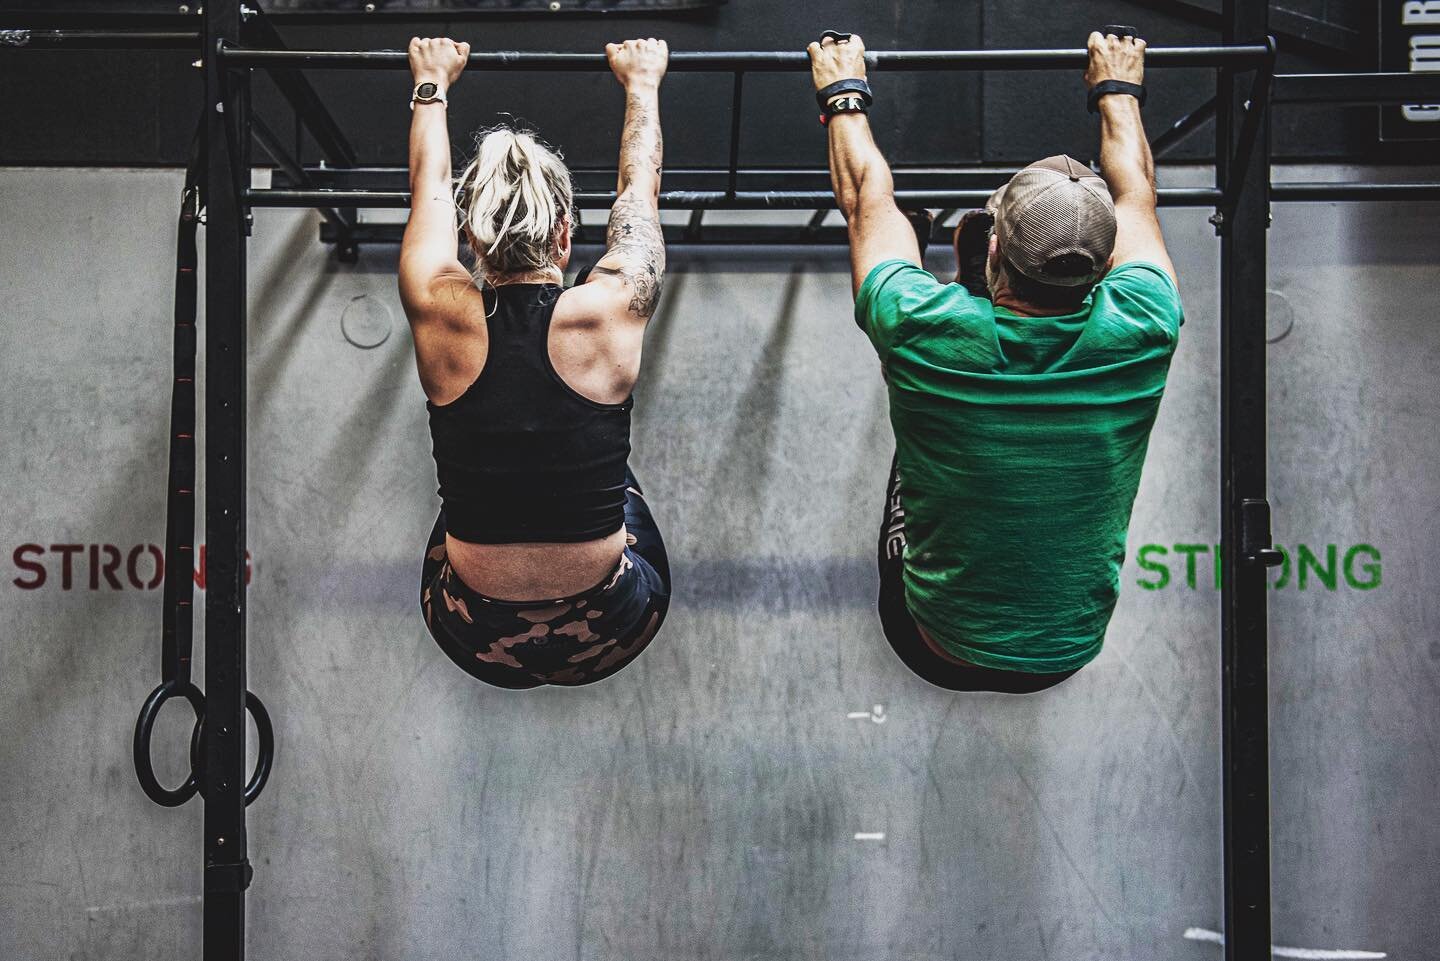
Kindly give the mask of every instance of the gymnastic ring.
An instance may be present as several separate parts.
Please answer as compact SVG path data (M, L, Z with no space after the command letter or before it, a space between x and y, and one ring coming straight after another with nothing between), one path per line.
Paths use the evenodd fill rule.
M136 775L142 789L153 802L166 807L176 807L184 804L198 792L200 784L192 764L192 770L182 785L175 789L167 789L159 783L154 771L151 755L151 743L154 725L163 705L172 698L183 697L188 701L195 713L197 730L203 720L205 708L204 696L192 682L174 679L164 681L154 689L142 706L136 724L133 743L133 756Z
M244 789L244 803L247 807L258 798L267 782L272 769L274 756L274 732L270 717L259 697L247 690L245 696L245 708L255 722L257 734L257 756L256 767ZM206 797L204 785L205 780L203 747L205 718L202 714L193 730L190 749L192 769L198 784L198 790L202 797Z

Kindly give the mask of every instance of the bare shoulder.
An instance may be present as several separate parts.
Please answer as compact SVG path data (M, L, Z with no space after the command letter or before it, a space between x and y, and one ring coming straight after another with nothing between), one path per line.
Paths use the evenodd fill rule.
M477 328L483 333L485 307L483 294L467 273L440 276L433 279L422 292L408 297L402 291L402 304L413 328L427 327L466 333Z
M616 311L616 295L597 279L568 288L559 296L551 322L552 329L580 330L599 330Z
M616 290L601 278L568 289L560 296L551 320L548 349L553 367L567 385L590 400L600 403L619 403L628 397L638 376L643 340L643 326L634 323L618 300Z
M439 404L449 403L461 395L478 377L487 357L489 344L485 300L473 283L433 287L435 294L421 309L407 309L410 318L419 376L428 399Z

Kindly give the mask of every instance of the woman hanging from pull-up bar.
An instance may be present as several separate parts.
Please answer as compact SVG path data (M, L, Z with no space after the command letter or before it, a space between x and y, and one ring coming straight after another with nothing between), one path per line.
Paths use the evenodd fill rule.
M627 93L617 196L609 221L606 252L583 283L566 290L561 282L571 254L572 190L570 175L560 156L526 132L502 126L479 134L474 157L453 189L446 95L465 67L470 45L446 39L413 39L408 47L414 86L410 140L411 211L400 254L399 283L427 403L442 506L426 551L420 598L427 627L443 651L463 669L487 683L506 688L586 684L608 676L632 661L656 635L668 608L671 581L663 542L628 463L632 400L646 323L655 310L666 259L657 210L662 152L657 93L669 59L664 41L636 40L606 46L611 69ZM456 256L460 229L475 258L473 275Z

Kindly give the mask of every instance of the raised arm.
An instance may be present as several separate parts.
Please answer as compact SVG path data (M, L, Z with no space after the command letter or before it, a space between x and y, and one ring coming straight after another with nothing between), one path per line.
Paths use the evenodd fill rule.
M587 285L614 295L621 314L644 323L654 313L661 290L666 260L658 207L663 157L658 91L668 63L668 48L664 40L645 39L607 45L606 51L612 71L625 90L626 108L619 155L617 193L607 227L606 252L593 268Z
M919 265L922 260L914 229L896 205L891 171L872 136L867 117L862 111L832 114L828 121L829 165L836 202L848 225L852 270L852 293L857 293L872 268L883 260L900 259ZM865 48L859 35L850 35L850 39L838 41L829 36L808 46L816 91L840 80L866 77Z
M452 163L445 97L464 69L470 45L446 39L412 38L408 50L417 99L436 98L426 102L414 102L409 143L411 210L402 242L399 266L399 286L402 303L412 326L445 321L447 309L456 306L455 286L473 287L469 273L458 258L458 234L452 187ZM434 84L434 91L421 85Z
M1115 266L1131 261L1147 261L1161 266L1174 280L1175 272L1167 251L1156 212L1156 196L1153 159L1142 121L1138 99L1127 94L1113 93L1101 97L1098 102L1101 121L1100 171L1110 190L1116 207L1117 232L1112 261ZM1093 32L1088 39L1089 62L1085 76L1087 90L1103 80L1118 80L1138 84L1143 82L1145 40Z

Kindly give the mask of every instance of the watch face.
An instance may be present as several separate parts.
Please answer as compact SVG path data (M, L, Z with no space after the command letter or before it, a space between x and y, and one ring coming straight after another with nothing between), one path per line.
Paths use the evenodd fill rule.
M432 82L426 82L419 85L416 90L416 95L420 98L424 99L433 98L436 94L438 90L438 85Z

